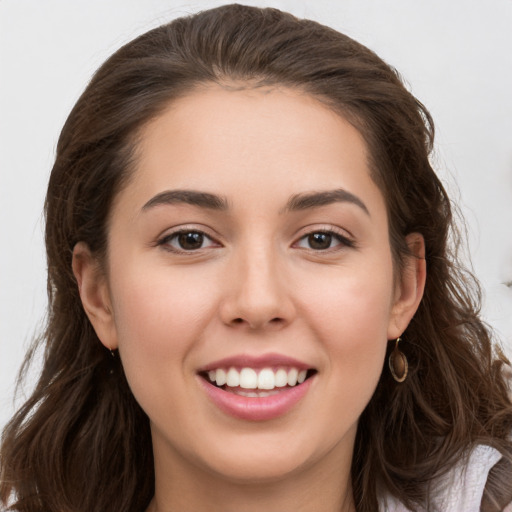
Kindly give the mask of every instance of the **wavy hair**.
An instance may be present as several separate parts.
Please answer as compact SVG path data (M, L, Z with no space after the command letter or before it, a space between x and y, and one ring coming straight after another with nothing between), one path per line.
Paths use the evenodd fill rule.
M408 379L399 385L384 370L373 397L360 418L352 467L353 490L358 512L376 511L379 489L385 489L412 509L428 502L431 479L448 471L473 446L480 442L497 448L504 456L491 472L481 508L487 512L501 510L512 497L512 445L508 436L512 430L512 408L502 367L506 359L493 348L490 331L479 318L480 291L474 278L459 266L455 251L459 238L453 222L451 203L429 160L434 138L434 125L426 108L406 90L397 72L364 46L330 28L272 9L230 5L175 20L140 36L120 49L101 66L71 112L60 135L45 204L49 310L46 329L38 342L44 347L44 365L34 392L4 429L0 456L0 500L11 510L22 512L103 512L144 510L154 493L154 472L149 420L133 397L119 361L102 346L84 312L71 266L73 246L83 240L100 259L106 255L108 217L112 203L136 167L137 136L142 128L173 101L203 84L243 83L248 87L280 85L301 90L320 100L353 124L363 135L370 151L372 176L384 195L387 205L391 245L397 269L406 251L405 236L413 231L423 234L426 246L427 279L424 297L404 336L404 348L410 367ZM31 359L29 355L19 377Z

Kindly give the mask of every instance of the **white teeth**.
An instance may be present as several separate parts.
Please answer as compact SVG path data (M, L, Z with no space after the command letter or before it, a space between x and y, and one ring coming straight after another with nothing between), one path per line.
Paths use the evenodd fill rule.
M294 368L291 368L288 373L288 377L287 382L289 386L294 386L297 384L298 370Z
M251 368L243 368L240 373L240 384L239 384L241 388L250 389L254 389L258 387L258 376L255 370Z
M283 387L287 385L288 377L287 371L281 368L275 373L275 387Z
M273 371L269 368L265 368L260 371L258 378L258 388L261 389L272 390L275 386L275 376Z
M213 379L209 379L213 382L215 381L218 386L222 386L227 383L226 382L227 378L226 372L222 369L216 369L218 370L213 370L216 374L215 378Z
M231 388L241 388L249 390L271 390L288 386L292 387L301 384L305 381L307 374L307 370L300 371L296 368L278 368L276 371L271 368L264 368L259 371L249 367L245 367L239 371L235 368L229 368L227 371L221 368L208 371L208 377L211 382L215 382L218 386L222 386L226 385ZM253 396L248 392L240 392L244 396ZM256 396L265 396L261 393L257 393Z
M229 391L240 396L243 396L253 398L260 398L274 395L279 393L279 391L277 390L267 390L249 391L238 388Z
M227 386L232 387L238 387L240 384L240 376L239 372L235 369L231 367L228 371L226 381Z

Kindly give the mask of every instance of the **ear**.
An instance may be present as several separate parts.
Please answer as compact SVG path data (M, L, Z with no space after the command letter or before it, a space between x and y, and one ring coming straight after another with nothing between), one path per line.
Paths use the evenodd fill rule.
M406 242L409 248L410 254L406 256L405 265L400 276L398 276L396 286L393 306L391 312L388 328L388 339L395 339L401 336L407 327L414 315L422 299L425 285L426 277L425 245L423 236L418 233L411 233L406 238Z
M116 349L118 345L114 319L111 303L107 279L105 274L101 269L98 261L92 254L88 246L83 242L79 242L74 246L72 261L72 269L77 282L83 307L98 337L104 346L110 350Z

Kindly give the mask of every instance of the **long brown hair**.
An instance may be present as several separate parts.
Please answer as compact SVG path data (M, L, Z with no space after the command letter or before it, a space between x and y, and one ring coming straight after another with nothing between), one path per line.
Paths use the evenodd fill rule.
M73 246L83 240L100 259L105 257L108 218L112 202L136 167L137 133L174 99L205 83L243 82L249 87L278 84L310 93L354 124L365 138L370 151L372 175L387 201L391 245L397 267L406 251L405 236L413 231L423 234L426 244L427 280L423 301L404 335L403 349L410 363L408 380L398 385L385 370L372 399L360 419L352 468L353 490L358 512L376 511L378 487L392 493L412 509L427 501L431 477L447 472L474 444L483 443L497 448L505 457L491 472L481 509L498 512L512 496L512 446L507 437L512 430L512 407L502 373L503 357L494 352L489 331L478 317L479 288L472 276L460 268L453 253L459 239L452 220L452 206L429 161L435 130L428 110L405 89L396 71L368 49L344 35L312 21L300 20L279 10L230 5L177 20L146 33L117 51L97 72L68 117L60 137L45 204L49 308L48 325L40 341L44 346L44 367L34 392L4 430L0 458L1 472L0 499L13 510L28 512L143 511L153 495L154 475L149 420L133 398L120 363L100 343L83 310L71 266Z

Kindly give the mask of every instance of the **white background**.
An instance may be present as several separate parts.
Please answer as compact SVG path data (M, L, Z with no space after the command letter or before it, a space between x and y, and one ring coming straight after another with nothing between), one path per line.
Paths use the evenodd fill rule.
M346 33L373 49L402 73L414 94L430 109L437 126L435 165L466 218L473 266L484 287L485 297L483 316L499 333L508 353L512 355L512 288L506 286L512 277L512 0L433 0L418 2L407 0L271 0L240 3L281 8L301 17L312 18ZM27 346L44 317L46 289L45 262L42 238L42 206L58 134L68 113L95 69L118 47L144 31L178 16L225 3L220 1L181 2L170 0L0 0L0 428L12 414L15 377Z

